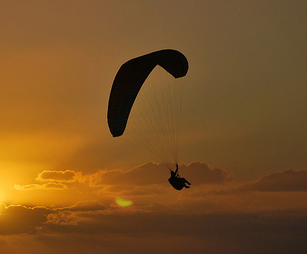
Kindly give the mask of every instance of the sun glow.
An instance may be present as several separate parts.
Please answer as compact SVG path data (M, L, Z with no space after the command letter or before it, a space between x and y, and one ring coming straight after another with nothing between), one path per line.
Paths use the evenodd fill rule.
M2 187L0 182L0 205L5 203L6 195L7 197L6 193L5 188Z
M6 207L7 206L3 203L1 203L1 199L2 200L0 196L0 215L2 215Z

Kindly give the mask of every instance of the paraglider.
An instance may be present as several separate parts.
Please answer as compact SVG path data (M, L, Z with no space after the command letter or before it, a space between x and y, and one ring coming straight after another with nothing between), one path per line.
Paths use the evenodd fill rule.
M161 67L175 78L179 78L185 76L188 70L188 62L185 56L178 51L170 49L159 50L130 60L126 62L121 66L114 79L109 99L107 117L109 129L113 137L120 137L125 131L130 113L138 94L146 79L156 66L160 66ZM170 182L174 188L179 189L178 185L179 179L185 179L183 178L173 177ZM178 170L178 163L177 166L175 177Z
M190 188L191 183L188 182L185 178L181 178L179 174L178 173L178 163L176 163L176 168L175 172L171 170L170 169L171 176L168 180L169 182L175 189L180 190L185 187L186 188Z

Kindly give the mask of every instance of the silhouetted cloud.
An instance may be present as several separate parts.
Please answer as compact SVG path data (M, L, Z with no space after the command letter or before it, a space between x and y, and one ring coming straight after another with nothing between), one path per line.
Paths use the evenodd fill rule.
M159 163L148 162L148 163L142 165L126 171L120 169L114 170L102 170L97 172L92 175L92 184L97 185L142 185L159 184L163 184L165 180L168 176L168 169Z
M121 169L108 171L106 170L102 170L92 175L92 184L97 185L135 185L168 184L167 178L168 179L170 175L169 170L165 165L160 163L149 162L147 163L127 171L119 170ZM228 172L225 170L214 167L212 167L205 163L199 162L194 162L187 165L183 163L179 165L179 172L181 176L187 178L193 185L206 184L215 184L227 182L232 180L233 174ZM174 164L171 168L175 169Z
M287 254L289 249L296 251L307 248L306 208L299 201L300 206L289 207L289 202L282 206L277 206L285 201L281 198L285 194L278 191L269 196L262 192L243 192L247 190L269 190L268 185L279 191L282 185L300 178L305 179L306 171L300 171L288 170L261 177L258 181L245 186L241 191L227 192L228 188L233 188L238 184L234 182L223 184L232 180L232 174L220 169L211 167L204 163L194 162L188 165L180 164L182 175L193 179L196 187L183 192L178 192L163 183L157 183L165 170L162 165L154 163L148 163L127 171L117 170L107 172L100 171L92 175L83 176L80 182L90 185L94 185L97 192L91 200L79 201L72 205L55 207L8 206L0 205L0 235L10 235L25 244L22 240L17 237L21 234L34 238L30 241L42 241L41 236L47 237L45 244L49 250L60 251L68 247L58 239L64 239L78 240L78 248L74 248L74 253L79 253L89 246L93 246L109 250L111 254L113 249L124 251L119 245L130 243L130 250L134 253L167 253L167 245L174 244L180 253L184 250L192 249L201 252L206 249L216 253L248 253L264 253L268 249L278 253ZM115 205L112 195L119 190L132 198L134 204L130 207L124 208ZM75 186L76 182L47 182L46 184L66 184ZM104 201L98 201L105 195L111 196L110 200ZM289 183L283 190L295 190ZM218 188L225 191L218 194L212 193ZM39 189L41 185L33 184L32 188ZM158 241L160 246L154 246L153 241ZM128 181L126 186L120 187L124 181ZM154 181L148 179L152 174ZM31 185L23 187L31 189ZM142 252L138 248L142 245ZM250 251L251 246L255 247ZM275 183L275 187L270 186ZM143 183L144 179L147 185Z
M81 219L86 220L98 213L106 211L106 206L97 201L80 201L75 204L69 207L53 207L39 206L11 205L6 205L0 202L0 235L17 234L34 234L38 232L44 228L47 223L59 224L60 225L65 224L69 224L76 225Z
M8 206L0 205L2 215L0 219L0 235L15 235L21 244L25 244L20 234L26 235L27 240L42 242L47 246L49 251L58 249L70 251L74 249L74 253L83 253L84 248L67 248L67 242L75 242L74 245L89 246L94 246L99 249L114 251L124 253L127 249L133 253L168 253L170 245L180 253L189 249L196 250L198 254L205 250L211 253L253 253L277 253L287 254L290 250L296 253L302 253L299 251L307 249L307 222L306 209L288 210L280 210L265 212L253 212L247 213L238 211L234 212L206 212L196 213L192 216L187 214L162 213L158 211L151 213L136 212L130 211L126 213L105 212L103 205L86 200L83 204L77 204L69 208L28 207L22 206ZM80 205L82 209L73 210ZM61 239L65 239L65 244Z
M271 174L262 177L258 180L254 182L244 184L238 188L244 190L267 191L277 192L286 191L307 191L307 171L300 171L289 169L282 172L275 172Z
M133 209L145 211L150 211L159 207L167 211L178 198L177 190L174 190L167 180L170 176L169 170L165 165L160 163L149 162L126 171L120 169L114 170L101 170L93 174L83 175L82 172L76 172L72 170L66 171L43 171L36 178L37 183L23 184L15 184L15 190L22 191L32 191L38 197L43 198L44 194L52 196L54 191L61 192L61 200L66 200L65 202L69 205L80 200L79 196L86 200L88 199L104 201L108 205L115 202L115 198L121 198L133 201ZM181 194L182 198L186 198L186 204L191 204L197 199L202 200L202 203L213 207L207 199L205 202L203 197L208 197L208 191L218 188L227 188L227 183L232 180L233 174L219 168L213 167L201 162L194 162L189 164L180 164L179 169L181 176L186 178L193 184L189 190L183 190ZM57 204L57 198L54 197L52 203ZM168 167L175 168L171 163ZM220 204L216 200L215 205ZM62 206L64 202L59 202ZM48 203L43 204L48 205Z
M0 204L0 209L1 213L0 220L0 235L17 234L32 234L36 233L43 224L47 221L46 216L51 212L48 208L44 207L28 207L21 205L15 205L5 206L4 204Z
M180 164L180 171L185 175L189 176L189 179L195 184L218 184L228 182L232 180L234 176L233 177L233 173L231 173L226 170L211 166L203 162L193 162L187 165L185 164Z

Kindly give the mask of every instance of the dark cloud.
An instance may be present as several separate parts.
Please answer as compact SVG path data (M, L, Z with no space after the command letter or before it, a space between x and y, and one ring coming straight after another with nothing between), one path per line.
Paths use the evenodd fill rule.
M92 184L97 185L143 185L164 184L168 184L167 180L170 176L168 167L164 164L160 163L149 162L147 163L127 171L119 170L121 169L109 171L105 170L100 171L92 175ZM215 184L227 182L233 179L233 174L228 172L225 170L214 167L212 167L205 163L201 162L194 162L187 165L185 164L179 164L179 172L181 176L187 178L193 185L206 184ZM169 166L175 170L175 166L170 164Z
M4 204L0 203L0 235L21 234L34 234L39 232L45 228L45 224L51 222L57 224L66 224L63 223L76 225L79 220L89 218L91 213L102 212L106 210L106 206L96 201L80 201L75 204L69 207L63 207L53 208L42 206L35 206L35 207L20 205L11 205L7 206Z
M185 177L185 175L195 184L215 184L228 182L232 180L233 178L233 174L223 169L220 169L209 165L203 162L193 162L187 165L185 164L180 164L180 170L183 174Z
M298 171L290 169L282 172L275 172L271 174L262 177L258 180L254 182L242 185L239 189L244 190L267 191L278 192L285 191L307 191L307 171Z
M87 195L86 199L91 196L97 199L99 195L103 195L105 201L115 197L129 198L133 197L143 197L145 198L163 196L167 192L173 190L168 181L170 175L168 167L175 169L175 164L167 165L160 163L149 162L126 171L120 169L114 170L101 170L93 174L83 175L82 172L76 172L71 170L61 171L54 171L50 170L41 172L36 179L39 183L35 183L23 185L15 185L15 189L20 191L57 190L68 190L67 195L79 191ZM180 164L179 169L180 175L189 180L192 184L191 192L193 188L202 186L212 188L213 184L223 186L233 178L233 174L218 168L209 166L208 164L200 162L195 162L188 164ZM75 203L78 200L74 199Z
M51 211L47 208L43 207L28 207L20 205L16 205L6 206L4 204L0 204L0 209L1 213L0 220L0 235L21 234L31 234L36 233L47 220L46 217Z
M95 185L140 185L159 184L163 184L165 179L167 179L169 175L167 167L162 164L158 163L149 162L140 166L139 166L127 171L124 171L120 169L114 170L102 170L92 175L92 183Z
M6 207L3 216L10 220L7 224L2 218L0 230L1 234L28 234L27 241L31 236L48 248L48 251L60 249L60 253L66 252L82 253L86 245L94 253L99 253L103 250L108 250L112 253L163 253L210 253L219 254L223 253L236 254L249 253L253 254L264 253L304 253L307 249L307 224L306 209L294 210L279 210L267 212L258 212L244 213L240 212L210 213L187 214L161 213L157 211L153 213L132 212L120 213L109 212L109 213L102 212L103 207L94 202L87 202L77 205L74 207L83 206L90 208L77 211L67 209L28 208L21 206ZM79 248L67 248L68 243L77 242L73 244Z

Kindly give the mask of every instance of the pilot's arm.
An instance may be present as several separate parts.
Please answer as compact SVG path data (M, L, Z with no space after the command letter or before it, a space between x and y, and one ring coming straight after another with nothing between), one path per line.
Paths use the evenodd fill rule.
M176 169L175 174L177 174L178 170L178 163L176 163Z

